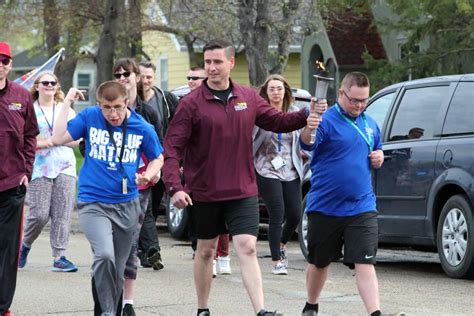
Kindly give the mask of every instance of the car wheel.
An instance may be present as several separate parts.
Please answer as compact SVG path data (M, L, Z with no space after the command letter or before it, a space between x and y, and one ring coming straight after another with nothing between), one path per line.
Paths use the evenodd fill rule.
M305 258L306 260L308 257L307 239L308 229L308 220L306 212L305 213L306 207L306 197L305 197L302 202L302 208L301 206L302 214L300 222L298 229L298 238L301 251Z
M166 204L166 218L168 230L173 238L183 238L187 236L188 230L189 212L188 208L180 209L176 207L172 204L169 198Z
M442 210L439 221L437 231L437 243L438 251L442 267L448 276L455 278L474 278L474 227L472 209L466 198L462 195L455 195L447 201Z

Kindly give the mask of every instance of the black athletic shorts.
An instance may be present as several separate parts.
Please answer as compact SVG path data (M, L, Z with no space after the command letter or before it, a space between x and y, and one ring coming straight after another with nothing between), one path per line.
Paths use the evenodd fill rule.
M228 233L232 236L242 234L246 234L258 236L259 224L259 220L258 197L250 197L241 199L225 201L211 202L205 202L193 201L193 205L190 212L191 216L191 234L198 239L212 239L223 233Z
M377 214L374 210L353 216L345 217L328 216L318 212L314 212L308 213L308 233L307 237L308 245L308 262L319 268L325 267L343 257L343 263L353 269L355 263L375 264L378 245L378 233Z

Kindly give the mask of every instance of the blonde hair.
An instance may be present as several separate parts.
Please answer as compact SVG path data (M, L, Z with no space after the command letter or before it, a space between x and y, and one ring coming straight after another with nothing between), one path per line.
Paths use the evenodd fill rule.
M57 83L56 86L56 92L54 96L54 101L59 102L63 102L65 96L61 88L59 81L57 77L54 73L50 72L42 72L35 80L33 85L32 85L30 89L30 93L32 96L33 102L39 99L39 92L36 87L40 84L42 76L49 75L53 77Z

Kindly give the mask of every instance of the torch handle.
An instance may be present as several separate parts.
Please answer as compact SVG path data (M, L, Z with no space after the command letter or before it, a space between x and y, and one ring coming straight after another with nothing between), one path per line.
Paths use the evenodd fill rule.
M311 131L310 138L310 144L314 144L316 140L316 129L315 129ZM315 114L319 117L321 114L321 113L316 112L315 107L314 109L316 102L320 99L316 98L315 98L314 102L311 107L310 112Z

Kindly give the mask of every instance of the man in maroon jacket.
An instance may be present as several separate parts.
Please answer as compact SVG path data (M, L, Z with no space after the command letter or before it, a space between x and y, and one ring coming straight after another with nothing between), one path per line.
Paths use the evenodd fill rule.
M36 142L36 136L39 132L35 114L30 94L26 89L6 78L12 66L12 59L9 44L0 41L0 181L0 316L10 315L9 308L12 302L16 286L17 271L24 197L28 183L32 173L32 166L35 158Z
M194 277L198 300L198 316L210 315L208 302L212 280L212 264L217 246L218 235L228 232L232 235L234 247L238 255L243 281L256 315L281 315L275 312L265 311L264 304L261 273L256 254L256 243L259 225L258 200L252 153L252 132L255 125L274 132L289 132L304 127L307 122L307 115L304 109L298 112L281 113L264 101L254 89L241 86L230 79L230 72L235 63L234 48L227 41L215 40L206 44L203 49L205 66L207 77L200 86L181 99L178 109L168 129L164 144L165 152L165 162L163 172L165 184L175 206L181 208L191 205L191 222L193 233L198 239L198 243L194 263ZM181 183L179 167L184 158L185 188ZM327 103L322 103L320 107L325 107Z

